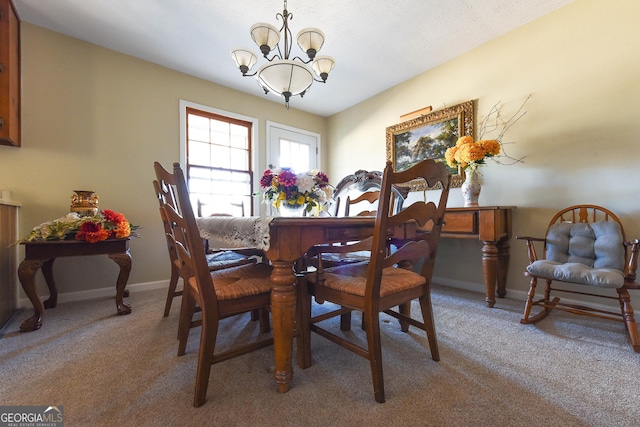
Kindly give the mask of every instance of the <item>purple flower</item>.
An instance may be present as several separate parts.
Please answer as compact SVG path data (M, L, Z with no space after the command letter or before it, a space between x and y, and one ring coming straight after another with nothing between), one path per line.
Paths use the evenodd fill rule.
M273 175L270 169L266 169L264 173L260 180L260 184L262 188L266 188L270 187L273 180Z
M289 170L285 170L280 171L282 172L278 175L278 180L280 184L286 187L296 186L296 175L292 172Z
M319 172L316 174L316 178L319 179L321 185L319 186L323 187L324 185L329 183L329 179L327 175L323 172Z

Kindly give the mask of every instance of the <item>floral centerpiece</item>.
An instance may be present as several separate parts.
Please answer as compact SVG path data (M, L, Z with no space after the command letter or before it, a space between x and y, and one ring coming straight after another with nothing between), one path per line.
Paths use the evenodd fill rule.
M123 214L109 210L105 210L89 216L80 216L78 213L72 212L60 218L42 224L34 228L25 238L21 239L18 243L22 242L52 240L72 240L85 241L90 243L94 243L112 238L126 238L132 236L132 231L139 227L133 226L128 222Z
M469 170L476 173L478 167L486 164L485 159L491 157L499 155L501 150L501 144L496 140L482 140L476 141L470 136L466 135L461 137L457 140L456 145L447 149L445 153L445 159L449 167L455 168L459 167L463 170Z
M260 180L260 185L264 189L263 196L264 201L270 203L278 210L282 205L292 208L300 208L309 213L313 211L315 215L318 215L328 203L332 195L333 189L329 184L329 180L326 174L320 171L314 170L307 172L297 174L287 168L273 170L269 169L265 170Z

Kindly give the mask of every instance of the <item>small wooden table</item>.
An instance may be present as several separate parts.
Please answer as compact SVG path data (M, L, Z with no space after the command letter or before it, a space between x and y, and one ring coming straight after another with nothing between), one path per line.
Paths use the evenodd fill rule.
M56 258L63 257L95 255L106 255L118 264L120 269L116 285L116 304L118 314L122 315L131 313L131 306L123 301L125 294L125 289L131 268L131 258L129 246L129 238L124 239L110 239L95 243L71 240L51 241L36 241L20 243L25 246L25 258L18 267L18 276L23 288L34 308L34 315L23 322L19 329L22 333L36 330L41 327L44 309L56 307L57 303L57 290L53 275L53 263ZM37 294L35 283L35 274L41 268L51 296L43 304Z

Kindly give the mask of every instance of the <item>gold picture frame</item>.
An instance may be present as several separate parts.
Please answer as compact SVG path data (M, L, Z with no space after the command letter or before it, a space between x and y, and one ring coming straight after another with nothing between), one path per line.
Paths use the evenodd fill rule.
M444 160L444 154L447 148L454 146L460 136L468 135L474 137L474 104L472 100L426 114L386 128L386 151L387 161L392 161L393 169L397 171L405 170L414 164L428 158L440 159ZM464 180L464 172L458 168L447 168L452 175L451 188L461 187ZM417 191L440 188L437 185L428 189L423 182L411 184L411 191Z

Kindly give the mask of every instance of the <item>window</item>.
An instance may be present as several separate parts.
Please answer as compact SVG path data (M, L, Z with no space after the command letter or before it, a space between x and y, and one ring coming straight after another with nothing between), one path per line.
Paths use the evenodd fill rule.
M253 214L252 203L253 186L252 155L252 122L229 117L186 106L186 173L192 204L197 216L208 216L214 214L226 214L238 216L249 216Z
M268 163L269 168L280 167L286 167L290 168L297 173L302 173L319 167L318 162L318 157L319 135L314 133L270 122L267 122L267 129L269 145L269 154Z

